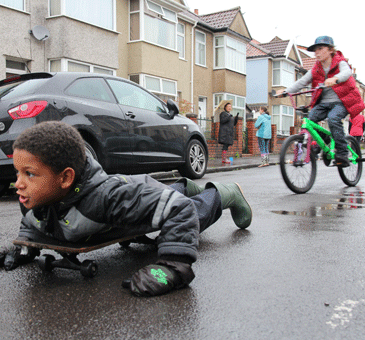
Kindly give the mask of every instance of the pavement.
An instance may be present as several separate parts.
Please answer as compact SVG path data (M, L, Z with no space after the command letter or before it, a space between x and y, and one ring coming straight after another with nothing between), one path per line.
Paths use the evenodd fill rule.
M213 173L218 172L231 171L245 169L257 167L261 164L261 155L252 156L254 155L244 155L238 158L233 158L233 162L227 165L223 165L221 158L213 159L209 159L206 173ZM176 169L172 171L151 173L150 176L158 180L176 180L182 177ZM269 159L270 165L275 165L279 163L279 154L270 154Z
M206 173L222 172L227 171L239 170L257 167L261 164L261 155L244 155L238 158L233 158L232 164L227 165L223 165L221 158L213 159L209 159ZM177 170L165 172L159 172L148 174L152 177L158 180L166 181L179 179L181 176ZM270 154L269 159L270 165L275 165L279 164L279 154ZM365 143L361 143L361 147L362 155L365 155Z

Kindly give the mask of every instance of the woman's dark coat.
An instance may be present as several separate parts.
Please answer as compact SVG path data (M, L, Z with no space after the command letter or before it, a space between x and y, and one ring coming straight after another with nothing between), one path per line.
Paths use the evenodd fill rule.
M237 119L235 119L239 117L232 118L234 117L229 113L225 111L223 111L220 115L220 124L218 141L220 144L233 145L234 127L237 123Z

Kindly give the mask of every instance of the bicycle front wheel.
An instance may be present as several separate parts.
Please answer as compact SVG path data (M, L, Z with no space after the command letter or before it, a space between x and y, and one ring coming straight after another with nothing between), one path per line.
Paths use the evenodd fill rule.
M350 166L349 167L341 168L343 167L338 167L339 174L342 180L346 185L351 186L355 186L359 181L361 177L362 173L362 162L357 162L353 163L350 159ZM350 136L346 136L345 138L348 144L352 149L361 159L361 150L359 144L354 137ZM349 150L348 155L351 159L352 155L352 154Z
M309 149L309 155L308 152L307 145L303 144L304 134L300 134L298 135L292 135L285 140L280 151L280 168L283 179L289 189L298 194L302 194L305 193L311 189L314 183L316 176L317 166L314 154Z

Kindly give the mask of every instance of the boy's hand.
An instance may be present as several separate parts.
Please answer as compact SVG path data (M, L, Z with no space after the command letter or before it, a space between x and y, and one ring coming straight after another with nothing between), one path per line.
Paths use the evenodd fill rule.
M141 269L134 274L131 279L124 280L122 286L125 288L129 288L134 295L147 297L165 294L169 292L183 287L189 284L195 276L190 265L184 263L159 260L157 264L149 265Z
M37 249L32 248L28 250L28 254L24 255L21 254L21 246L16 246L12 244L9 244L4 246L0 247L0 267L4 267L7 272L16 268L20 265L29 263L33 261L35 257L39 255L40 251Z

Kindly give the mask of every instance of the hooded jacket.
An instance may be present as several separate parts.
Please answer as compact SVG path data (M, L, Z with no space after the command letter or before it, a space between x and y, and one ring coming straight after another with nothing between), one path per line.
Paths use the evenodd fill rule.
M64 199L56 204L28 210L21 205L23 216L19 236L34 240L34 228L38 232L62 241L76 242L81 240L85 240L92 235L96 236L116 228L119 236L135 236L161 230L157 240L159 256L168 255L188 256L194 263L197 257L197 250L199 231L199 222L196 208L191 200L178 192L146 175L127 176L123 175L108 175L104 172L99 163L88 154L84 171L80 179Z
M365 107L365 105L357 88L355 79L351 76L347 81L337 84L332 87L333 90L337 95L352 118L353 118L362 111ZM325 72L321 64L318 60L311 70L312 76L312 88L317 87L320 83L324 83L326 77ZM332 62L328 73L326 78L331 78L335 76L339 73L339 63L346 60L340 51L337 51L335 55L332 59ZM311 106L316 105L322 91L317 91L315 96L312 99Z
M259 116L255 123L255 127L259 129L258 130L256 133L256 136L262 138L267 139L271 139L272 135L271 128L271 117L269 114L265 113Z

